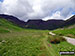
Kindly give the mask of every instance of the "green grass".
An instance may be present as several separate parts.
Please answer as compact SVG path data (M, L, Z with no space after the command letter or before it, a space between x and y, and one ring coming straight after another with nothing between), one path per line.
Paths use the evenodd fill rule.
M70 29L66 28L64 29L58 29L53 31L55 34L60 35L67 36L75 38L75 28Z
M60 56L59 52L62 51L71 51L75 50L74 46L75 48L75 46L72 45L66 42L62 42L59 44L52 44L48 43L52 46L51 47L47 47L51 50L53 50L53 52L52 56ZM75 55L60 55L63 56L75 56ZM50 51L50 52L51 52L52 51Z
M75 48L75 46L72 45L64 41L65 42L61 42L58 44L52 44L48 41L47 40L49 35L48 34L49 31L47 30L39 30L25 29L25 30L17 32L13 32L9 33L11 32L4 34L6 33L0 33L0 56L60 56L59 51L60 51L60 47L62 51L67 50L71 47L71 49L69 50L75 49L74 46Z
M10 31L6 29L0 28L0 33L6 33L10 32Z
M48 30L42 30L28 29L23 29L6 20L4 19L0 19L0 56L60 56L59 51L68 51L68 50L72 51L73 50L75 46L74 46L70 44L65 41L62 41L58 44L53 44L48 41L52 39L48 39L48 37L52 38L53 39L57 38L60 39L60 37L58 36L54 36L48 35L48 32L51 32ZM58 34L60 31L58 32L57 30ZM67 31L66 28L65 30ZM69 54L68 56L70 56Z
M62 51L71 51L75 50L74 46L75 48L75 46L65 41L61 41L61 42L57 44L53 44L49 41L50 39L48 38L49 36L54 38L52 38L52 39L57 37L58 36L54 36L54 37L50 35L47 35L47 36L44 40L44 46L45 44L47 51L48 49L49 55L50 56L75 56L75 55L60 55L59 52ZM59 36L58 38L60 38Z
M43 38L44 40L46 33L49 31L42 32L44 31L40 31L32 30L34 31L30 30L31 31L26 30L25 31L19 32L10 33L4 34L0 34L0 56L11 56L9 55L14 56L40 56L45 55L46 56L47 55L48 56L48 52L43 43ZM4 41L6 42L3 42Z
M53 49L56 53L55 54L58 54L57 56L59 56L58 52L59 53L59 51L72 51L75 50L75 45L73 45L65 41L61 41L61 38L60 37L62 37L62 36L69 36L69 37L75 38L75 27L72 27L72 25L71 26L72 28L69 28L70 26L69 27L66 27L62 29L57 29L57 30L51 31L57 35L53 37L53 36L50 36L48 37L48 44L50 44L51 45L51 47L49 47L49 49ZM60 39L60 43L59 44L52 44L52 43L50 43L50 40L52 40L57 38ZM75 55L62 55L62 56L75 56ZM49 40L49 39L51 39ZM55 56L55 55L54 56Z
M42 56L47 55L48 56L48 52L45 47L43 43L43 37L44 39L47 32L48 34L48 31L45 31L45 32L41 30L36 30L32 29L34 30L30 29L23 29L6 20L2 18L0 18L0 56Z
M18 27L12 23L2 18L0 18L0 33L5 33L15 31L19 31L23 29L19 27Z
M62 37L58 36L54 36L54 37L50 35L49 34L49 38L48 36L46 41L47 42L45 42L48 49L51 55L52 56L60 56L59 52L62 51L74 51L75 50L75 46L65 41L61 41L62 39ZM58 38L60 41L60 43L54 44L49 41L54 39ZM75 56L75 55L60 55L63 56Z

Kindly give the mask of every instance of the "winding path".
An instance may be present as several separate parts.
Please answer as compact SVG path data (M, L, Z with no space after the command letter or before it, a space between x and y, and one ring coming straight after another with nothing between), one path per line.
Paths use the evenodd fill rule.
M67 41L67 42L72 44L75 45L75 39L73 38L68 37L64 36L63 36Z
M51 32L49 32L49 34L55 36L53 35L57 35Z
M66 39L68 43L75 45L75 39L73 38L68 37L64 36L62 37ZM50 35L57 35L55 33L49 32Z

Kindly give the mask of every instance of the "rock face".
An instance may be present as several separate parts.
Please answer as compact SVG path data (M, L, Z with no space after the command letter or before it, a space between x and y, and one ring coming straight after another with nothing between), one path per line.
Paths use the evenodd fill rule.
M69 19L65 21L63 20L59 20L51 19L53 20L44 21L40 19L34 20L30 20L27 22L22 21L15 17L10 15L0 14L0 17L2 17L8 20L9 21L10 21L16 25L17 25L24 28L35 29L48 30L52 30L62 27L66 25L73 24L75 23L75 15Z

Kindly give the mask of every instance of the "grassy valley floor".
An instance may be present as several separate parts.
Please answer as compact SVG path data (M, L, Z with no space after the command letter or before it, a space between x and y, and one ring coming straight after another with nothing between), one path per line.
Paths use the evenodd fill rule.
M45 31L35 30L24 30L24 31L9 33L0 33L0 56L49 56L48 52L44 44L43 45L44 40L43 40L46 36L47 38L47 35L48 31L43 32Z
M75 46L72 45L68 43L65 41L58 44L52 44L48 41L47 41L49 36L51 35L48 35L48 32L50 31L46 30L37 30L28 29L18 32L4 33L0 33L0 56L60 56L59 51L63 50L61 51L67 51L75 49L74 47L75 47ZM73 55L69 55L67 56L71 56Z

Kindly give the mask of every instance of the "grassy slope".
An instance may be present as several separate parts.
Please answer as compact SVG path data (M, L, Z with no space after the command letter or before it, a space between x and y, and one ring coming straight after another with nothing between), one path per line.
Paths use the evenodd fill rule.
M2 18L0 18L0 33L5 33L15 31L17 31L20 30L18 31L22 30L22 29L16 26L10 22Z
M45 30L38 30L26 29L22 29L16 26L15 26L11 23L6 20L2 19L0 19L0 56L60 56L59 53L61 47L63 51L64 50L68 50L70 47L70 49L74 49L75 46L72 45L66 42L62 42L58 44L52 44L47 41L49 35L48 34L49 31Z
M75 38L75 25L71 25L71 26L63 28L64 29L59 29L52 31L58 35L68 36L71 37Z

